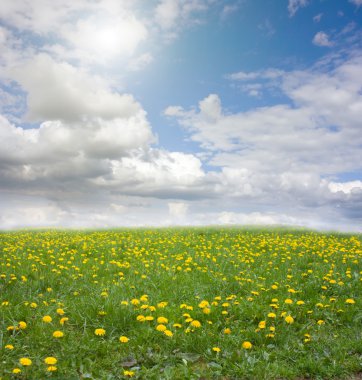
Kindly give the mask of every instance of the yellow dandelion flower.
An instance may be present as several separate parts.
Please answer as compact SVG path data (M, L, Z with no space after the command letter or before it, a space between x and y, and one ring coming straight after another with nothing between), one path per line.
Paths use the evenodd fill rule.
M49 366L47 368L48 373L49 372L53 372L57 371L57 367L53 365Z
M32 364L32 360L26 357L21 358L19 359L19 363L23 366L31 366Z
M266 321L261 321L260 323L259 321L258 327L261 329L265 329L266 325Z
M219 353L221 350L219 347L214 347L211 349L215 352Z
M50 365L55 365L57 363L57 359L54 357L47 357L44 359L44 363Z
M162 317L158 317L157 319L157 323L160 324L166 324L168 323L168 319L164 317L160 316Z
M247 349L251 349L252 347L252 346L251 342L247 341L244 341L242 344L242 348Z
M345 303L348 304L355 304L355 300L350 298L346 300Z
M25 329L27 328L27 323L23 321L20 321L18 325L20 329L24 330Z
M163 332L163 331L167 330L167 328L164 324L160 324L156 326L156 330L159 331Z
M231 334L231 329L229 328L225 328L224 330L224 334L228 335Z
M12 371L13 374L18 374L22 372L20 368L14 368Z
M318 325L322 325L326 323L325 322L324 320L318 320L317 323Z
M129 342L129 338L125 336L120 336L119 340L121 343L125 343Z
M285 321L287 324L291 324L294 323L294 318L291 316L289 315L285 317Z
M8 345L5 345L5 349L12 350L14 349L14 346L10 344L6 344Z
M270 314L269 312L267 316L270 318L276 318L276 314L271 312Z
M164 334L169 337L172 337L173 335L172 331L168 330L163 331Z
M208 307L209 306L209 302L206 300L202 300L204 301L201 301L198 305L199 308L203 309Z
M58 330L53 332L53 337L58 338L62 338L64 335L65 334L61 331Z
M293 304L293 300L289 298L288 298L286 299L285 299L284 303L287 304Z
M64 317L60 319L59 323L62 325L63 325L70 319L66 317Z
M206 307L203 309L202 308L202 312L207 315L208 314L210 314L211 310L210 308Z
M106 330L102 328L97 328L96 330L95 328L94 334L98 336L104 336L106 334Z
M135 373L134 371L124 370L123 373L124 376L128 377L132 377L136 374Z
M52 322L52 317L48 315L47 315L43 317L42 320L44 323L48 323Z
M201 323L197 320L193 320L190 324L192 327L199 328L201 327Z

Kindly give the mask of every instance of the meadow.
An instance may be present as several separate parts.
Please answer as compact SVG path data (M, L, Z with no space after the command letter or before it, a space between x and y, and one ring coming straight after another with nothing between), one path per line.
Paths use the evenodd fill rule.
M52 230L1 232L0 238L0 380L13 379L152 379L358 379L362 371L362 309L361 305L362 273L362 236L286 229L189 228L169 229L138 229L83 231Z

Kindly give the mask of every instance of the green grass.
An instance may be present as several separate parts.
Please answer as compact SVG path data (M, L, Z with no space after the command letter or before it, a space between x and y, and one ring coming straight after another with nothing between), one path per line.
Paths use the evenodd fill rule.
M0 379L121 379L129 377L147 379L348 379L362 372L362 341L361 272L362 244L360 235L328 233L323 234L305 230L278 228L176 228L172 229L150 229L83 231L55 230L0 232ZM156 329L158 316L169 320L163 323L170 336ZM49 372L45 357L56 357L55 371ZM29 358L33 363L29 366L19 365L20 358ZM56 329L65 333L61 339L52 336ZM105 336L94 335L97 328L105 329ZM127 336L130 340L124 344L119 341L120 336ZM42 321L46 314L53 319L49 324ZM241 345L247 341L253 345L247 350ZM201 322L201 327L191 326L194 320ZM285 316L293 317L293 323L286 323ZM26 322L26 328L20 329L21 321ZM59 321L65 317L69 319L62 325ZM13 374L15 367L22 372ZM140 321L151 316L153 320Z

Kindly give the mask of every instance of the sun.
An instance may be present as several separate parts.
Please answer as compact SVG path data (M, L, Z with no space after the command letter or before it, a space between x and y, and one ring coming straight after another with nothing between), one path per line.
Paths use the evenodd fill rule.
M98 55L98 59L107 60L122 56L132 56L138 46L147 36L147 31L144 25L132 15L128 16L100 19L91 18L79 25L77 39L82 49L87 51L91 54Z

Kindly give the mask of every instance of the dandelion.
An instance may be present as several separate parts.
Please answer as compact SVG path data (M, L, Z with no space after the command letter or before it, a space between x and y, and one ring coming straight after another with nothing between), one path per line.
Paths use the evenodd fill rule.
M56 338L62 338L64 335L65 334L61 331L58 330L53 332L53 337Z
M289 315L285 317L285 321L287 324L291 324L294 323L294 318L291 316Z
M318 325L322 325L326 323L325 322L324 320L318 320L317 323Z
M52 322L52 317L48 315L47 315L43 317L42 320L44 323L48 323Z
M44 363L50 365L55 365L57 363L57 359L54 357L47 357L44 359Z
M57 314L61 316L65 314L65 312L62 308L58 308L56 311Z
M231 329L229 328L225 328L224 330L224 334L228 335L231 334Z
M168 330L163 331L164 334L169 337L172 337L173 335L172 331Z
M268 313L268 316L267 314L268 318L276 318L276 314L271 312L272 313Z
M285 299L284 303L287 304L293 304L293 300L289 298L288 298L286 299Z
M164 324L159 324L158 326L157 324L156 330L162 332L168 329L167 328Z
M157 319L157 323L160 324L166 324L168 323L168 319L164 317L158 317Z
M22 372L20 368L14 368L12 371L13 374L18 374Z
M208 307L209 306L209 302L205 300L204 300L202 301L198 304L199 309L200 308L203 309Z
M251 342L247 341L244 341L242 344L242 348L245 349L251 349L252 347L252 346Z
M213 347L212 350L217 353L218 353L222 350L218 347Z
M350 298L346 300L345 303L348 304L355 304L355 300Z
M136 374L135 373L134 371L124 370L123 373L124 376L128 377L132 377Z
M32 364L32 360L26 357L23 357L19 359L19 363L23 366L31 366Z
M266 325L266 321L261 321L260 323L259 321L258 327L261 329L265 329Z
M53 372L57 371L57 367L53 365L49 366L47 368L48 373L49 372Z
M193 320L190 324L192 327L199 328L201 327L201 323L197 320Z
M6 344L8 345L5 345L5 349L12 350L14 349L14 346L10 344Z
M27 323L23 321L20 321L18 325L19 325L19 328L23 330L27 328Z
M119 340L121 343L125 343L129 342L129 338L125 336L120 336Z
M97 328L96 330L95 328L94 334L98 336L104 336L106 334L106 330L102 328Z
M64 317L62 318L61 318L59 322L61 324L59 325L64 325L69 319L70 318Z

